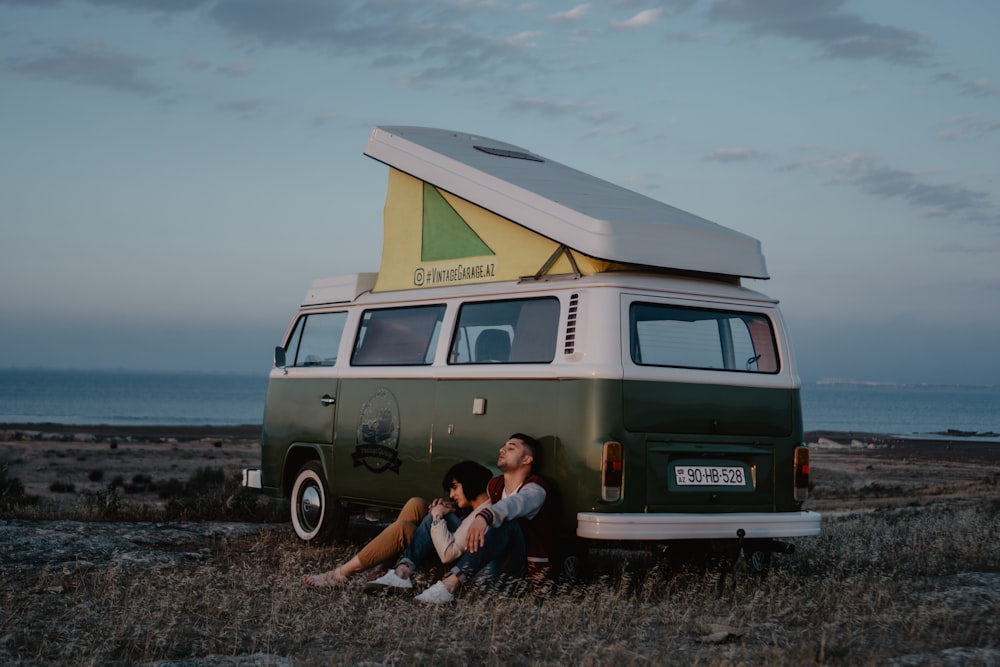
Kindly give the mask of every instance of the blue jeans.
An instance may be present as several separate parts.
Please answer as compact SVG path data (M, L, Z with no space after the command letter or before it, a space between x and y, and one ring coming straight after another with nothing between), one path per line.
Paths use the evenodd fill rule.
M410 567L411 571L415 569L430 556L438 557L431 536L432 515L428 514L421 522L418 527L399 562L401 564L405 563ZM454 533L462 522L462 518L456 512L450 512L442 517L449 531Z
M523 533L517 521L508 521L497 527L490 527L485 533L483 546L475 552L465 552L459 559L451 570L463 583L472 582L478 585L489 585L502 577L520 578L526 573L526 551Z

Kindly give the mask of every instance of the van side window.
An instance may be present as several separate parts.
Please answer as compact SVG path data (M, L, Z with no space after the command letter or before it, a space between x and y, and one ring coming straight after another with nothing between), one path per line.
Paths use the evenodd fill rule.
M347 317L345 311L335 313L321 313L305 315L298 320L286 347L287 366L303 367L320 366L332 366L336 364L338 350Z
M554 297L469 303L461 305L456 329L449 355L449 364L519 363L550 363L554 359L560 310L559 300Z
M635 364L747 372L776 373L778 368L775 340L770 320L763 315L681 307L644 303L633 303L630 310L631 358Z
M365 311L355 345L351 364L357 366L402 365L428 365L432 363L443 316L446 309L445 304L424 306L370 310Z

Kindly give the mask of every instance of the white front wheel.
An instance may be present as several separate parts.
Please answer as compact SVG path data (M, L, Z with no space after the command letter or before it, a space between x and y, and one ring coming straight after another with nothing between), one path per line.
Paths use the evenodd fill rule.
M291 518L294 529L299 538L306 541L317 541L324 537L333 523L333 515L335 511L335 505L328 490L321 464L317 461L310 461L303 465L297 474L291 495Z

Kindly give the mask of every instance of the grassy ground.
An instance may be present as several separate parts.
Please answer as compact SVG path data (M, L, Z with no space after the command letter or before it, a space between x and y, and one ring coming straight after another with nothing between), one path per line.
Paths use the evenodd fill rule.
M301 544L286 523L259 524L251 530L221 535L209 526L168 533L171 523L120 524L119 532L161 532L160 538L132 536L149 559L112 545L99 557L54 551L55 533L81 535L58 544L84 544L82 536L109 525L66 521L99 518L93 505L45 519L43 509L7 509L0 546L0 664L160 665L563 665L1000 665L1000 500L997 465L978 464L954 473L954 483L938 471L928 483L918 481L928 462L879 471L888 459L857 452L839 454L849 464L817 451L812 464L824 513L823 536L796 540L796 554L776 557L767 577L750 576L738 562L733 571L676 567L642 552L606 551L595 556L592 577L558 587L543 597L468 593L451 606L428 609L407 597L366 596L358 585L316 592L301 585L302 576L342 562L378 527L354 524L347 543L317 547ZM117 519L163 519L127 503L117 508ZM226 490L205 505L227 508ZM23 543L9 537L29 533L38 537ZM211 518L210 514L188 514L189 520ZM860 483L854 469L871 475ZM425 575L417 589L433 582ZM858 505L859 494L873 501Z
M284 525L241 538L202 545L177 544L177 549L198 549L199 557L177 564L147 566L118 563L80 567L5 568L3 575L0 662L7 664L139 664L165 660L185 664L228 664L203 660L208 656L256 656L254 664L402 664L769 665L996 664L1000 659L1000 574L1000 505L984 501L841 516L826 522L824 536L801 541L798 555L777 558L767 578L698 570L675 571L648 559L603 555L603 576L559 588L547 596L468 595L446 608L426 608L407 598L364 595L357 587L313 592L300 584L301 576L347 557L354 545L311 548L298 543ZM965 658L950 663L951 653Z

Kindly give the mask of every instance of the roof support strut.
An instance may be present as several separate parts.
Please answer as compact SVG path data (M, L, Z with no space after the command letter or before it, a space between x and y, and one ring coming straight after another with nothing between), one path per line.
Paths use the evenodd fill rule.
M539 270L531 278L535 280L539 280L548 273L551 268L558 260L560 256L565 255L572 268L572 274L577 278L581 277L582 275L577 265L570 248L564 244L560 244Z

